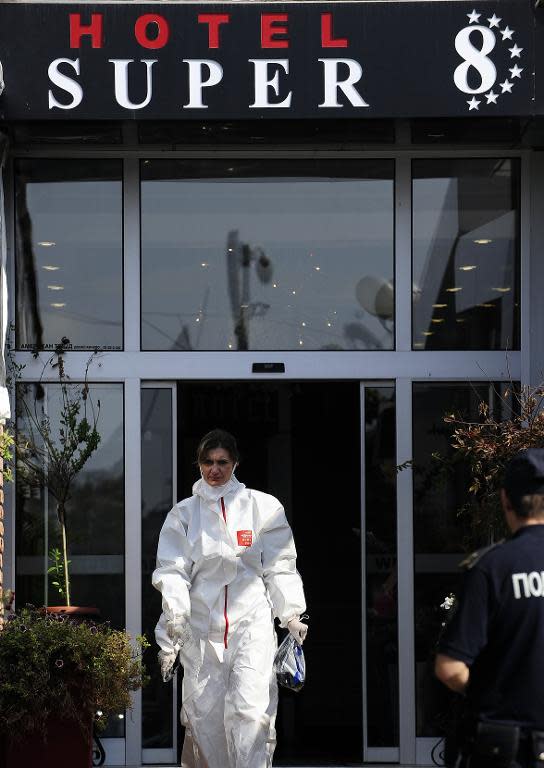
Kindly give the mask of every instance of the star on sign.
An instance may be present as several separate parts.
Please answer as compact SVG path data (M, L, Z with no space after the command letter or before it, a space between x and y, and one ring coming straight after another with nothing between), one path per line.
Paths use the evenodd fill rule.
M499 94L495 94L492 89L489 93L485 94L485 96L487 100L487 104L494 103L496 105Z
M513 85L513 84L508 81L508 79L507 79L502 83L500 83L501 88L503 93L507 92L511 93Z
M515 57L520 58L520 54L525 49L518 47L515 43L513 47L514 48L508 49L511 55L510 58L514 58Z
M493 14L493 16L492 17L487 19L490 28L497 27L499 27L499 24L502 19Z
M474 9L470 14L466 14L469 19L470 24L478 22L481 15L481 14L476 12Z
M511 77L514 78L519 78L521 77L521 73L523 70L523 68L519 68L516 63L513 68L509 68L509 72L511 73Z
M479 109L479 105L481 102L474 97L469 101L466 102L469 106L469 111L472 111L473 109L477 110Z
M503 40L507 39L511 40L514 32L514 30L511 30L507 25L504 30L501 31L502 39Z

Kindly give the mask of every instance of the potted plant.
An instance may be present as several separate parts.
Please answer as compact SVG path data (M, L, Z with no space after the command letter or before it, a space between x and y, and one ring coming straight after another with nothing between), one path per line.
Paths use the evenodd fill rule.
M31 487L46 488L56 501L61 543L61 547L54 547L49 550L50 567L47 572L53 577L52 584L59 594L67 612L71 612L72 603L70 586L68 529L67 524L67 507L76 478L98 446L101 438L97 428L100 412L100 401L93 402L87 380L88 369L97 351L87 361L84 383L72 383L65 372L64 354L69 344L69 339L64 339L55 349L55 354L45 362L40 379L32 394L31 386L18 382L17 403L20 416L16 439L17 481ZM43 406L44 394L41 382L48 367L56 368L59 393L59 404L58 424L51 421ZM12 369L17 377L21 370L12 362Z
M149 645L143 637L137 637L134 646L127 632L113 629L107 624L98 624L48 612L28 606L9 617L0 633L0 764L6 768L39 765L43 768L88 768L91 764L92 725L103 726L109 716L131 708L131 693L147 682L141 652Z
M497 392L498 407L491 411L489 405L482 400L479 405L479 419L469 421L459 414L449 413L444 416L444 420L452 429L452 445L457 455L454 459L467 461L470 475L469 499L460 511L471 533L470 540L478 546L482 546L504 537L507 533L500 502L500 490L504 468L510 459L523 449L535 447L544 447L544 385L534 387L524 386L520 388L510 385L503 394Z

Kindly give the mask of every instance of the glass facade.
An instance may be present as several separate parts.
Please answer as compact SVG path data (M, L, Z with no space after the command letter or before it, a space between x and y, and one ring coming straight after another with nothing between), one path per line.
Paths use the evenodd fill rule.
M415 635L417 736L442 735L450 713L452 695L435 679L432 667L434 649L447 613L440 606L448 595L459 592L461 574L459 564L467 554L488 543L481 540L481 533L472 529L470 519L462 510L467 501L470 478L466 462L458 461L451 443L452 426L443 421L447 413L463 414L468 420L478 420L480 402L488 404L492 413L499 414L504 405L503 395L507 385L489 382L472 384L450 383L416 383L413 387L414 499Z
M398 747L398 597L396 481L396 439L395 432L396 418L394 387L365 387L365 468L364 472L365 508L366 660L367 713L368 745L374 747Z
M72 349L94 349L119 350L123 348L122 209L122 164L120 160L23 159L15 162L16 256L17 309L16 324L16 344L19 349L45 348L53 349L65 338Z
M393 349L394 340L393 257L393 165L392 161L266 160L146 160L141 164L142 289L142 350L352 350Z
M67 505L67 521L71 582L72 604L97 606L103 619L120 629L125 626L124 571L125 542L124 537L124 442L123 386L119 384L91 384L89 396L100 411L97 427L101 437L99 445L74 481ZM20 477L16 485L17 499L16 560L17 564L16 594L19 604L32 603L38 606L62 604L62 600L52 584L53 577L46 578L50 549L62 547L55 499L40 488L30 487ZM25 398L31 412L37 414L38 418L49 417L53 436L59 427L60 394L59 385L19 385L19 396ZM24 409L19 408L18 429L23 434L29 434L29 420Z
M519 349L520 341L520 179L518 160L496 158L488 159L416 160L413 166L413 348L435 350L506 350Z
M141 409L142 441L141 445L142 485L142 631L149 639L153 639L155 626L162 610L160 594L152 587L151 576L154 569L158 537L166 515L173 505L173 413L172 390L164 388L143 388L141 394ZM173 684L165 685L162 681L156 659L156 650L154 643L146 652L145 659L151 678L143 693L143 748L170 748L173 744L173 719L164 715L173 711Z
M152 642L161 596L150 586L159 531L172 502L188 495L195 477L193 450L204 432L219 425L236 433L242 448L241 481L279 496L284 503L294 529L310 614L307 687L299 697L282 694L278 718L277 765L359 765L365 762L429 762L405 746L440 740L450 699L432 675L432 655L443 617L440 604L457 586L457 565L466 551L479 545L459 515L469 480L461 464L447 473L432 455L451 451L443 414L453 409L475 414L479 400L492 401L504 381L521 376L521 218L521 158L473 157L406 159L399 175L399 157L245 158L146 158L144 149L136 159L17 158L14 164L15 213L16 359L26 364L19 390L58 426L58 390L56 383L35 384L42 370L25 351L68 339L66 360L74 381L82 379L84 357L70 352L98 347L109 351L90 368L92 397L101 402L100 446L76 483L69 508L74 602L98 604L103 616L120 628L141 611L141 628ZM54 499L19 480L16 485L15 582L18 603L52 604L55 595L46 574L49 549L59 543ZM183 729L177 725L181 683L164 685L159 677L154 642L145 656L151 680L142 693L141 764L178 763ZM284 360L287 376L252 374L254 360ZM133 552L126 548L132 526L142 524L135 580ZM141 440L123 444L125 423L141 418ZM395 317L395 273L408 288ZM125 506L125 475L133 481L135 504ZM401 243L413 262L395 263L395 246ZM329 671L332 658L342 662L342 686ZM398 597L408 580L414 611ZM121 719L106 736L125 735ZM331 616L343 621L341 634L331 629ZM413 541L401 539L407 523L413 526ZM123 162L130 187L123 192ZM127 746L134 736L126 722Z

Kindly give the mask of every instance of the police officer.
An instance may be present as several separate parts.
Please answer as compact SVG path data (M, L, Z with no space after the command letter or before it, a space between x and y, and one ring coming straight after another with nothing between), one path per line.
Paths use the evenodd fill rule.
M452 690L465 696L472 724L458 762L472 768L506 767L510 765L544 766L544 449L531 448L520 452L507 465L501 490L501 501L506 521L512 535L508 540L476 554L468 564L458 606L439 643L435 667L436 676Z

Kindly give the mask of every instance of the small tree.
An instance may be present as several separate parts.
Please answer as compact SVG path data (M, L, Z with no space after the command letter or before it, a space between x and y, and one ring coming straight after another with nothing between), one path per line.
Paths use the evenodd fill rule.
M96 352L87 361L84 383L71 383L65 371L64 358L66 344L61 343L45 364L34 395L29 400L30 386L19 384L18 404L25 421L17 431L16 446L17 472L20 479L32 487L46 488L57 501L57 514L62 540L62 550L52 549L49 554L52 564L48 572L56 576L55 586L67 605L71 604L68 551L67 518L67 504L70 499L74 481L98 446L100 437L97 427L100 411L100 400L94 407L87 380L89 367ZM38 404L43 398L42 379L48 367L56 368L60 392L60 414L58 431L52 425L49 417Z
M521 450L534 447L544 447L544 385L533 387L524 386L518 389L511 385L503 394L497 393L502 412L491 412L487 403L481 401L479 405L479 419L472 421L463 419L461 415L453 413L446 414L444 421L453 427L452 446L469 464L471 479L469 490L470 498L461 511L468 519L473 538L483 543L501 538L506 530L501 508L499 495L504 469L509 460Z

